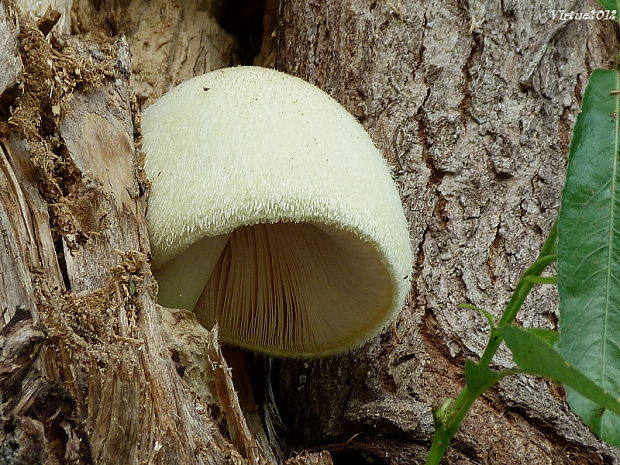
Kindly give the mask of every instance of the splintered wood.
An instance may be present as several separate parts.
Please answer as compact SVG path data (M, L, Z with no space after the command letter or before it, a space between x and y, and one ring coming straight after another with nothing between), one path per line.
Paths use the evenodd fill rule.
M251 464L256 465L271 464L272 462L267 461L262 450L249 429L247 423L240 406L239 400L232 381L231 371L222 353L218 340L218 328L216 325L211 331L209 337L209 356L215 377L215 389L219 400L219 404L224 414L229 434L234 445Z
M129 51L123 39L104 47L52 33L49 43L33 23L21 24L20 49L28 56L27 67L21 74L13 68L0 68L1 82L11 83L19 79L21 92L3 96L4 115L13 115L0 133L0 239L4 245L0 254L0 305L3 343L0 355L0 380L2 391L0 447L13 443L15 463L133 464L137 463L224 464L240 456L221 434L206 405L202 404L180 379L161 331L160 316L155 303L155 285L148 266L149 242L144 218L146 186L135 141L134 105L129 80ZM13 62L19 62L18 48L3 41L0 57L13 56ZM0 2L0 26L11 22L7 2Z
M69 463L96 464L263 465L274 463L275 454L256 441L257 433L248 427L214 329L211 333L199 325L191 313L161 308L155 302L157 286L150 271L148 234L144 215L148 190L139 149L139 115L131 83L130 45L122 36L103 45L56 33L58 14L50 9L37 24L23 18L19 24L7 0L0 0L0 245L0 449L11 464ZM316 463L299 457L295 463ZM252 421L253 428L262 428L259 421Z

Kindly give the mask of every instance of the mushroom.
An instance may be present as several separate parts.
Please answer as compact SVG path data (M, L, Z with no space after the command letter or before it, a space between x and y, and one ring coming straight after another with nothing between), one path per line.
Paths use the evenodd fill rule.
M147 218L152 247L152 264L159 287L158 301L164 306L194 310L199 321L208 328L218 321L222 341L273 355L297 357L323 356L342 352L364 343L389 323L401 309L410 286L411 256L407 222L387 164L360 124L335 100L306 81L273 70L257 67L233 67L212 72L181 83L144 111L142 123L146 173L152 182Z

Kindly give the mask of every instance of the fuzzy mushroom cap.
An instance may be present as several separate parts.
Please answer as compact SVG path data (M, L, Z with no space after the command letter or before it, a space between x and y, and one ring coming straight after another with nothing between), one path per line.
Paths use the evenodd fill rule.
M186 81L163 96L143 113L143 149L146 154L146 170L152 184L147 215L155 274L160 287L159 300L162 305L194 310L200 322L209 327L218 321L222 340L248 348L280 356L321 356L344 351L365 342L386 325L401 310L410 286L411 256L407 223L388 166L360 124L334 99L305 81L273 70L256 67L238 67L218 70Z

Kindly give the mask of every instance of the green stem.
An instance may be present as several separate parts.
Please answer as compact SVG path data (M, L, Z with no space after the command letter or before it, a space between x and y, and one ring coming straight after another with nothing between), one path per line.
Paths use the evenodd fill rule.
M498 324L497 329L501 329L513 323L521 307L526 299L534 284L529 278L533 276L540 276L547 266L556 260L557 256L554 252L557 239L557 223L554 223L545 242L540 250L538 258L523 274L506 307ZM497 331L492 331L489 342L479 363L484 366L488 366L496 352L503 339Z
M461 423L471 406L478 396L473 393L465 386L462 390L459 396L450 406L446 415L445 419L436 418L436 428L430 450L427 458L426 465L438 465L445 454L451 440L458 430Z
M438 413L435 420L436 428L432 444L427 458L426 465L438 465L444 455L451 440L459 429L461 423L475 400L499 380L496 379L472 393L466 384L457 398L443 411ZM557 238L557 223L554 223L545 242L540 250L538 258L523 274L509 302L506 307L496 329L501 329L513 323L518 312L535 283L531 278L540 276L546 267L555 261L557 257L554 252ZM497 330L492 330L487 346L478 365L488 367L503 339ZM502 373L502 377L513 372Z

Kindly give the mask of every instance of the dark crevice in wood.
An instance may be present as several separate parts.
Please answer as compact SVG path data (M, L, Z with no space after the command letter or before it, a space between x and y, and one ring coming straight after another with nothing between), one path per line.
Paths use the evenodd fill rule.
M469 55L462 69L463 81L461 89L462 89L463 97L459 105L459 111L461 123L466 127L466 118L471 117L470 112L473 97L471 89L472 79L472 70L477 57L481 55L483 51L483 41L476 35L473 39Z
M44 330L33 323L31 311L22 306L17 306L13 316L0 332L0 338L2 342L2 347L0 351L0 389L3 415L7 413L14 407L14 402L22 391L22 382L38 356L41 347L47 336Z
M229 33L237 38L237 46L235 51L242 65L252 65L255 57L260 53L263 37L263 17L265 9L265 0L227 0L224 4L222 13L218 21L221 26Z
M572 124L571 115L571 109L566 106L559 120L559 135L560 151L567 161L568 160L568 156L572 134L571 128Z
M434 187L441 183L443 177L446 173L437 168L431 155L430 151L432 144L429 140L429 131L425 110L426 104L431 94L431 90L430 86L427 90L426 95L422 103L421 103L415 116L415 120L417 121L417 133L422 149L422 159L430 172L427 184L430 187Z
M411 288L409 301L412 302L412 308L427 308L423 303L418 301L418 297L425 294L424 292L420 292L418 282L422 272L424 263L425 256L423 247L425 243L428 227L426 227L423 231L416 255L411 282Z
M428 345L433 347L446 361L462 370L464 360L462 356L458 357L454 357L451 352L448 341L443 333L435 315L431 309L425 308L425 313L422 325L420 329L422 335L427 342Z
M50 6L49 5L44 14L37 22L37 28L41 31L44 36L47 36L59 20L61 16L61 13Z
M334 465L386 465L388 464L375 455L362 450L351 449L349 450L331 451Z
M15 106L15 102L19 94L19 84L16 83L10 87L5 90L0 96L0 120L4 122L8 121L11 115L11 109Z
M41 378L41 384L30 409L23 413L35 419L43 424L50 452L61 460L70 459L72 463L87 464L93 463L90 439L83 425L77 418L77 407L73 398L60 384L54 384Z
M0 355L0 388L2 404L2 426L4 434L0 436L0 460L13 464L61 463L89 464L93 463L89 438L77 412L75 401L62 385L45 378L35 365L42 349L48 342L48 336L44 328L35 323L31 312L23 307L19 307L12 318L2 330L0 336L2 341Z
M55 249L58 263L61 274L65 287L67 291L72 291L71 281L69 277L65 256L62 237L60 235L56 235L54 242ZM52 215L50 215L50 226L53 227Z
M449 219L446 208L447 208L448 202L446 198L438 190L437 195L437 200L435 204L434 213L435 218L439 221L439 224L445 228L448 225Z
M274 370L274 363L277 359L259 354L246 352L249 379L253 395L265 433L272 449L279 460L283 462L285 457L287 430L275 399L274 388L278 381L276 378L276 370Z
M421 463L425 456L428 445L403 438L396 438L389 435L379 434L367 435L359 434L342 442L323 445L320 447L330 452L333 459L334 465L397 465L407 463Z
M498 223L495 233L495 237L489 248L488 255L486 263L487 267L487 273L492 283L495 283L498 277L497 274L497 266L496 261L501 257L504 250L504 239L500 232L500 223Z

